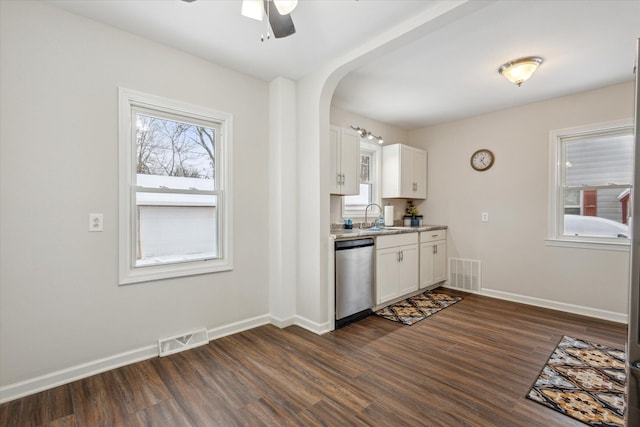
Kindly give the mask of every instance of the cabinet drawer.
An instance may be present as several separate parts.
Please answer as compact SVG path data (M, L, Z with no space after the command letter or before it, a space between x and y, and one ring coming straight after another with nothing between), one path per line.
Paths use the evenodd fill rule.
M446 230L434 230L432 231L420 232L420 242L428 242L440 240L445 240L446 238Z
M414 244L418 244L418 233L413 232L409 233L405 233L383 236L378 236L376 239L376 249L381 249Z

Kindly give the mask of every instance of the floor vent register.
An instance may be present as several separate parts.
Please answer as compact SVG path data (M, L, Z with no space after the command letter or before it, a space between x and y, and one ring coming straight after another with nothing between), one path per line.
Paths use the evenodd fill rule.
M203 328L199 330L178 335L171 337L159 339L158 343L159 349L159 356L161 357L203 345L205 345L209 342L207 330Z
M449 258L449 273L448 286L452 288L468 291L479 291L481 288L481 260L475 260L456 258Z

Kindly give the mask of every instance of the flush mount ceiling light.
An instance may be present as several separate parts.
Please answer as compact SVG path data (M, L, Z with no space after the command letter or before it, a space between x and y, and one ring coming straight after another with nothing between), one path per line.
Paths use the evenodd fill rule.
M376 139L379 144L383 144L384 142L383 138L375 135L363 128L350 126L353 129L359 134L361 138L371 140Z
M499 67L498 72L510 81L518 86L521 86L523 82L529 79L543 61L543 59L539 57L526 57L507 62Z

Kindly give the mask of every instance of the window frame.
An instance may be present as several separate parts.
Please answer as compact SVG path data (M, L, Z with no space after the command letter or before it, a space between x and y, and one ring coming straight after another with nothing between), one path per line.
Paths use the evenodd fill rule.
M233 228L232 171L233 114L120 87L119 92L119 253L119 285L233 270L233 257L232 232ZM136 186L135 178L137 173L135 158L137 146L135 124L133 119L135 111L150 111L169 120L183 119L194 124L209 123L217 123L219 131L216 140L216 152L215 187L214 191L189 190L180 190L180 194L194 194L203 193L216 195L218 215L218 257L214 259L199 259L153 265L136 266L135 254L136 250L135 236L137 232L136 219L136 195L137 191L148 192L176 193L173 189L162 190Z
M631 238L625 240L621 239L589 236L568 236L563 234L564 226L564 176L565 172L564 161L563 141L579 138L585 138L590 136L611 134L612 135L629 132L633 135L634 128L632 119L619 120L556 130L551 130L549 138L549 164L548 217L548 234L544 244L551 246L620 251L629 251ZM594 185L581 188L585 190L615 188L630 188L626 185L608 185L602 186Z
M382 159L381 156L382 150L380 144L371 143L366 140L361 138L358 159L363 153L372 154L373 160L370 165L370 175L373 175L373 179L369 181L372 183L372 202L381 205L381 196L380 192L381 184ZM345 200L346 195L341 198L341 214L343 219L350 218L365 219L365 210L350 210L346 209ZM358 171L358 177L361 175ZM382 211L379 215L383 215ZM360 167L360 162L357 163Z

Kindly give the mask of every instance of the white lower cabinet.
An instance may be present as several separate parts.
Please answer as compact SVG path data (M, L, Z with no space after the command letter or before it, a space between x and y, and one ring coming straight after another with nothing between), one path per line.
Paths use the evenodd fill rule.
M436 231L420 232L420 288L424 288L441 282L446 280L446 263L447 257L446 230L434 230Z
M376 304L381 304L419 289L418 284L418 233L401 234L377 237L376 242Z

